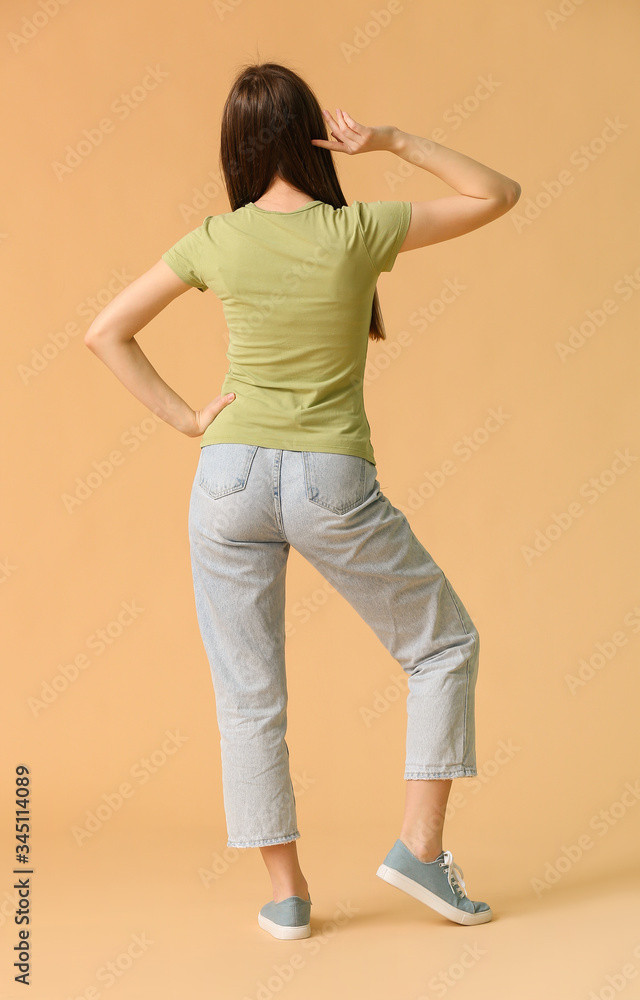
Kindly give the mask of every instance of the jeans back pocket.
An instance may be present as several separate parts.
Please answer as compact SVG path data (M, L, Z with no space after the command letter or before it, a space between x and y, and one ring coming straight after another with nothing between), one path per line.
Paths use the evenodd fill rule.
M245 444L224 442L205 445L201 447L198 477L199 486L212 498L218 498L245 489L253 460L259 446Z
M337 514L345 514L364 502L376 481L376 465L361 457L346 454L315 452L303 452L303 460L306 494L308 500Z

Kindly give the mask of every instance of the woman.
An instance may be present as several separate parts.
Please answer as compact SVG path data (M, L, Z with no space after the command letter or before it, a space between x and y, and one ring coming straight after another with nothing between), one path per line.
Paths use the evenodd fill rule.
M273 897L259 912L258 924L279 939L309 936L311 898L297 856L298 827L285 733L287 698L284 651L285 572L291 545L313 564L362 616L408 675L405 812L399 835L376 874L457 923L473 924L492 919L489 904L468 899L462 873L442 844L444 816L452 779L476 774L474 701L479 649L478 632L450 582L413 533L405 516L381 493L363 400L363 379L368 341L386 338L376 290L378 274L391 270L398 254L459 236L503 216L520 197L519 183L465 155L392 126L365 127L341 109L322 111L310 87L293 71L276 63L243 67L233 83L224 108L221 131L221 165L232 211L211 216L166 251L157 263L114 298L92 323L84 342L149 409L189 437L202 437L189 508L189 536L198 623L212 672L219 729L228 846L260 848L272 882ZM171 301L191 288L212 289L222 301L229 332L228 370L220 393L201 410L194 410L157 375L134 336ZM446 181L458 194L424 201L345 202L331 153L357 154L386 150Z

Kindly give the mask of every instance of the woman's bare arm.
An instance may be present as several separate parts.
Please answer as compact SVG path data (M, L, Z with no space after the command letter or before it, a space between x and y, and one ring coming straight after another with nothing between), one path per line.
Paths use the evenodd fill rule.
M313 144L350 155L377 150L387 150L433 174L458 191L456 195L422 201L411 202L411 219L400 253L453 238L478 228L506 213L517 202L521 190L518 182L482 163L432 140L405 132L395 126L366 126L356 121L345 111L337 108L335 119L326 108L322 111L333 139L311 139Z
M411 203L411 221L400 252L415 249L459 236L485 225L509 211L519 199L521 188L517 181L462 153L444 146L434 141L395 129L390 138L389 150L405 160L430 172L459 192L455 195Z
M160 376L135 340L135 335L178 296L188 291L192 286L185 282L161 259L124 289L98 314L85 334L84 343L116 376L129 391L155 414L175 428L190 437L200 436L222 408L234 400L235 396L217 396L201 410L193 410Z

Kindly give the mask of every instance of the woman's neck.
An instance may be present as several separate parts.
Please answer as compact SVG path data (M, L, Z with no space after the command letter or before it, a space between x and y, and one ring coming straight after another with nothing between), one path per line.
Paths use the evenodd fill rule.
M278 177L267 190L254 204L266 210L279 211L291 211L304 206L315 199Z

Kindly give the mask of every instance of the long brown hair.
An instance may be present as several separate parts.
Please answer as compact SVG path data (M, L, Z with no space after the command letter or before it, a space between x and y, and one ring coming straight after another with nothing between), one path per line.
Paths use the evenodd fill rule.
M248 203L257 201L267 190L276 174L312 198L339 208L347 204L336 173L332 150L312 145L311 138L327 138L327 127L318 100L309 85L291 69L271 61L242 66L233 82L223 109L221 128L220 166L232 211ZM376 287L374 294L369 335L373 340L387 339Z

